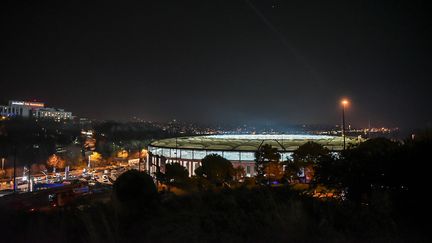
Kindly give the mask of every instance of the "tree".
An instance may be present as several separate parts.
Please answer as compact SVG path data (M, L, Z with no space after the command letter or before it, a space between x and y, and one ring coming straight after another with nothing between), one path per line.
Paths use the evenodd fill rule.
M294 151L292 156L292 160L288 161L286 168L286 175L290 177L291 180L297 177L301 170L304 172L305 182L310 182L313 178L315 172L315 167L321 160L328 159L328 157L331 157L330 151L321 145L317 143L313 142L307 142L299 147L296 151Z
M268 181L272 182L281 180L282 179L284 175L283 166L281 163L274 161L266 164L265 169L264 167L265 177L266 177Z
M66 162L65 164L65 160L55 154L53 154L48 158L47 165L52 167L55 168L61 168L59 169L65 168Z
M401 153L401 147L399 143L382 138L371 139L361 144L355 148L347 150L342 153L340 158L334 159L324 159L319 161L316 167L316 181L331 188L337 188L341 190L346 190L347 196L350 199L357 202L364 201L369 199L373 190L387 188L399 189L405 186L404 177L400 172L406 170L406 162L403 161L404 153Z
M184 183L189 177L189 173L186 168L178 163L173 163L171 164L166 164L165 167L165 176L168 184L172 184L171 185L179 183Z
M31 165L30 169L32 173L36 173L41 171L44 169L41 169L46 167L43 165L37 164L35 163Z
M5 175L6 178L8 178L12 179L14 173L14 169L12 168L9 168L5 169L6 174Z
M156 198L157 194L157 190L155 185L151 176L143 172L140 172L136 170L129 170L118 177L113 186L113 191L115 196L121 203L136 202L141 202L145 200L152 200Z
M294 161L298 161L300 163L305 166L313 164L315 164L322 158L329 155L330 151L321 145L315 142L307 142L299 147L298 149L294 151L292 156Z
M70 144L65 149L66 151L62 156L66 161L67 164L73 167L78 167L78 168L86 165L86 163L84 162L81 150L81 146Z
M91 152L93 153L89 156L90 158L91 166L94 167L101 166L103 163L103 159L101 154L97 152Z
M293 183L298 181L301 172L302 166L297 163L295 163L292 159L288 159L284 164L285 164L285 172L284 170L285 175L284 175L288 182Z
M101 154L103 158L108 158L112 157L115 153L116 150L115 145L114 143L109 141L104 137L101 136L96 139L96 151Z
M273 148L272 146L268 144L264 144L264 145L260 147L258 151L255 152L255 164L256 164L255 168L257 172L257 173L256 177L258 181L262 181L265 177L265 169L268 164L272 162L277 163L279 163L281 156L278 152L277 148Z
M172 186L182 187L186 186L187 183L189 179L189 173L186 168L178 163L173 163L171 164L166 164L165 167L165 173L162 173L159 168L155 174L155 175L158 181L163 183L167 185L169 190Z
M232 181L234 173L234 169L232 163L226 159L219 155L215 154L210 154L203 158L201 162L201 166L196 169L195 172L199 177L204 178L213 184L219 185L225 183Z

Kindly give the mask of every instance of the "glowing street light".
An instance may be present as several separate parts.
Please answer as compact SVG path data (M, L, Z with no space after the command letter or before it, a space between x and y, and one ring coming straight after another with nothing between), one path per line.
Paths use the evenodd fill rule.
M145 149L141 149L138 154L139 160L138 167L138 171L141 171L141 158L143 158L147 159L148 153L149 152Z
M342 99L341 103L342 107L342 123L343 121L342 128L343 144L343 149L344 151L346 147L345 130L345 107L349 105L349 101L346 99Z
M343 106L347 106L349 103L350 102L346 99L343 99L341 102L341 103Z

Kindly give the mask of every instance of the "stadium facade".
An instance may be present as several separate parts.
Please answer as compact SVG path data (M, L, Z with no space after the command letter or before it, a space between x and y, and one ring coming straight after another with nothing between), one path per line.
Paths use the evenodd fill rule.
M158 167L164 173L166 163L178 163L185 167L188 171L190 176L195 175L195 169L201 165L201 161L206 155L213 154L218 154L232 162L234 167L240 166L243 167L248 177L255 175L255 153L259 148L265 144L270 145L278 150L281 155L281 160L285 161L291 157L293 152L300 146L307 142L312 141L322 145L331 151L337 153L343 149L343 138L335 136L313 135L209 135L205 136L181 137L158 140L151 143L148 148L149 152L146 167L149 173L155 173ZM353 145L360 142L360 138L347 138L347 145Z

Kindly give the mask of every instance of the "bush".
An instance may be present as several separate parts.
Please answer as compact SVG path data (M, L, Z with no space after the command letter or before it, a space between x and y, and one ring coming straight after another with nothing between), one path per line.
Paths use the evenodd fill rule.
M157 190L155 185L151 176L143 172L140 172L136 170L131 170L122 174L115 182L113 186L115 196L119 201L123 203L133 201L152 200L157 197Z

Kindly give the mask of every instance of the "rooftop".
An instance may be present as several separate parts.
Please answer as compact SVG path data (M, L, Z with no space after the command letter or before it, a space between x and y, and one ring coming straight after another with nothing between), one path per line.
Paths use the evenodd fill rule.
M210 135L208 136L203 136L183 137L163 139L152 142L149 146L164 148L177 148L182 149L232 151L255 151L264 144L268 144L280 151L294 151L300 146L307 142L312 141L322 145L332 151L339 151L343 149L343 137L334 136L312 135ZM358 144L362 139L350 137L346 137L346 145L347 147Z

